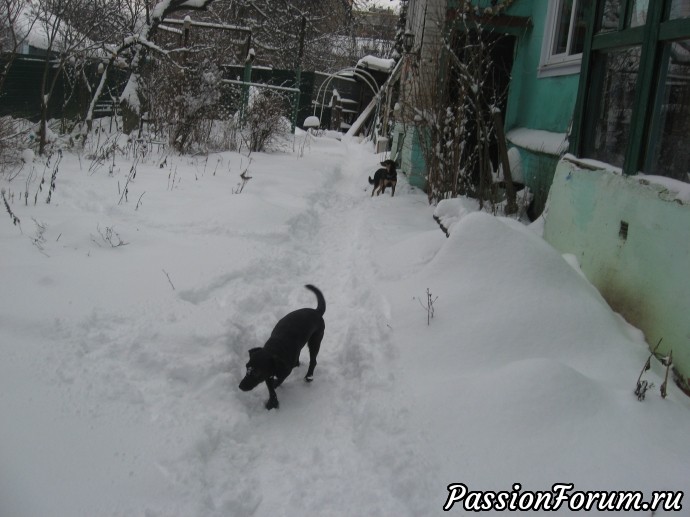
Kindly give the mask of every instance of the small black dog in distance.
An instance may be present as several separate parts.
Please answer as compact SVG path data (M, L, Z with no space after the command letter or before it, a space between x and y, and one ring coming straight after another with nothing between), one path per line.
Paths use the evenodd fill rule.
M291 312L278 321L263 348L254 348L249 350L249 361L246 365L246 375L239 384L239 388L243 391L250 391L264 381L269 391L269 398L265 405L268 410L280 407L275 390L289 375L293 369L299 365L299 356L303 347L308 344L310 359L308 370L305 377L305 381L312 382L317 357L325 328L323 317L326 307L325 300L320 290L312 285L304 286L313 292L317 299L317 309L304 308Z
M372 192L372 198L375 193L377 195L384 193L386 187L392 187L391 197L394 197L395 189L397 182L397 172L395 162L389 159L382 162L381 163L384 167L377 170L374 175L374 178L368 177L369 183L374 185Z

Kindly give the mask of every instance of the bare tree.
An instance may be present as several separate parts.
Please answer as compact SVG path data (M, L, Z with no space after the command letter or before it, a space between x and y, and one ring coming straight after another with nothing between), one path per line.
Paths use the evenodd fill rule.
M92 99L85 118L84 137L91 128L95 105L102 95L110 73L114 67L125 65L131 74L119 100L126 134L139 128L143 113L156 114L151 118L169 120L171 142L182 151L193 139L189 134L205 130L201 125L205 114L218 100L217 87L223 65L229 62L243 62L250 47L255 49L256 64L267 64L276 68L293 69L299 66L303 69L333 71L353 63L351 45L353 22L352 2L344 0L325 0L319 3L308 0L230 0L215 3L211 0L162 0L152 3L145 0L101 0L107 4L101 12L120 12L120 16L102 15L111 19L121 35L110 39L118 43L109 48L100 79L93 89ZM182 16L195 10L193 35L190 39L181 25ZM251 28L251 36L224 29L239 24ZM381 41L393 39L392 35L378 40L381 52L390 52ZM303 56L299 61L300 36L304 39ZM219 28L216 32L202 30L205 26ZM177 25L163 22L177 19ZM301 20L305 20L303 32Z
M141 116L140 84L142 69L149 53L153 53L162 58L170 58L170 52L157 45L154 41L163 20L177 13L187 11L205 11L214 0L160 0L151 8L148 1L142 0L136 0L127 11L131 16L131 23L126 23L122 26L128 32L121 35L120 44L110 49L109 58L103 69L99 83L96 88L86 116L86 129L90 130L96 103L102 94L110 71L114 66L126 63L130 71L129 78L120 99L123 116L124 132L129 133L138 127ZM138 17L143 8L145 19L143 23L138 23Z
M156 3L153 9L149 11L147 6L146 23L139 34L134 34L131 43L135 48L134 55L130 64L131 73L121 99L121 103L126 120L124 130L128 132L138 126L141 114L141 100L139 96L139 84L143 62L149 51L154 51L164 56L169 54L153 43L153 39L159 30L162 21L178 12L185 11L205 11L214 0L163 0ZM129 40L123 45L130 45Z
M412 73L407 83L403 85L403 121L418 128L420 146L425 160L427 176L427 194L431 204L446 198L467 195L477 198L482 206L487 201L494 205L498 200L499 193L493 174L496 169L492 161L496 140L496 124L501 118L496 116L507 94L506 88L493 80L495 63L491 54L500 36L476 23L469 24L463 16L462 21L447 32L438 31L438 38L432 39L416 61L412 55L405 58L414 60L408 65ZM515 198L508 200L507 212L515 210ZM509 171L505 170L506 182L510 182ZM443 19L436 20L440 29Z
M85 14L88 10L81 11L88 4L90 0L37 0L32 8L36 21L34 29L44 41L45 45L44 67L41 82L40 116L39 129L39 153L43 154L47 143L47 123L49 115L49 109L55 88L62 73L69 62L83 61L102 47L98 42L94 42L74 25L69 22L70 18L75 18L79 12L83 23L98 26L97 19L86 20ZM92 14L97 17L97 12Z
M9 71L17 57L21 47L24 43L35 21L29 14L25 0L0 0L0 52L3 62L0 66L0 96L2 96ZM15 147L11 140L16 137L16 125L12 117L1 117L0 122L0 165L9 159Z
M292 69L296 68L300 44L301 19L306 19L304 39L304 52L301 65L306 70L334 71L352 63L350 52L352 33L352 4L343 0L324 0L317 2L310 0L237 0L230 2L223 2L214 7L215 14L219 20L229 23L239 20L252 29L252 45L256 51L256 63L284 69Z

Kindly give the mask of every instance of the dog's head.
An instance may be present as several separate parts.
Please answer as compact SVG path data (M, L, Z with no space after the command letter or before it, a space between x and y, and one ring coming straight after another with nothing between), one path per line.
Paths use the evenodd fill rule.
M249 350L250 359L246 365L246 372L245 376L239 384L239 388L243 391L250 391L258 385L266 380L274 374L274 360L272 356L267 353L263 348L254 348Z
M381 162L380 162L386 169L391 170L391 168L395 169L395 162L392 160L388 159Z
M380 163L386 168L387 173L386 174L386 178L388 179L392 179L396 177L397 177L397 173L395 161L388 159Z

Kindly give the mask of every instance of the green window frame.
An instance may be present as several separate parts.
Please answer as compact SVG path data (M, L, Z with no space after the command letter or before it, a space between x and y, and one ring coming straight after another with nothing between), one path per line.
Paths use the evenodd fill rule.
M690 49L690 0L590 0L586 6L589 23L585 39L579 89L573 123L570 152L580 157L600 159L597 154L599 142L608 138L602 132L609 131L611 142L607 142L612 160L603 160L621 168L625 174L630 175L640 172L678 177L683 181L689 181L690 167L681 174L671 173L656 170L662 131L675 121L682 122L686 113L690 113L690 100L686 97L690 88L690 73L682 78L682 91L685 96L679 102L674 95L673 109L681 108L683 113L669 119L667 114L669 110L667 84L670 49L682 45L682 49ZM681 136L675 135L675 147L679 147ZM690 149L690 136L686 144Z

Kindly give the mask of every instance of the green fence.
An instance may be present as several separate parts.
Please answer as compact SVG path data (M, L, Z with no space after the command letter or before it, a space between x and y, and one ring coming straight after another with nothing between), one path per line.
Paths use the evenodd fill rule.
M3 91L0 94L0 115L10 115L36 121L40 118L41 84L45 66L45 61L39 57L32 58L20 57L11 64ZM307 71L302 73L299 87L301 92L296 124L302 128L305 118L314 113L314 102L329 104L331 91L336 88L342 96L357 101L361 101L361 86L354 81L337 78L332 82L326 95L321 94L316 98L321 85L329 76L323 73ZM49 118L58 118L63 117L75 118L86 113L91 99L91 94L83 81L74 82L69 80L68 72L62 72L58 79L49 104ZM296 75L295 71L260 67L253 67L251 75L251 82L291 88L295 87ZM124 86L128 72L119 70L110 70L106 89L101 97L101 101L110 99L108 92L115 97L119 96ZM242 80L244 73L244 67L239 65L224 66L223 73L225 79ZM98 80L97 63L86 67L85 74L94 89ZM230 110L239 108L239 97L229 93L223 97L223 101ZM316 114L322 116L322 127L329 127L331 109L326 107L322 111L319 106ZM49 66L48 75L49 82L54 77L55 69ZM0 58L0 69L5 66L8 60Z
M40 58L29 58L19 57L11 64L3 90L0 94L0 115L10 115L36 121L40 119L41 105L41 87L46 62ZM61 72L57 80L48 108L48 118L55 118L67 117L72 118L85 113L91 100L91 94L83 81L69 81L68 72ZM122 89L126 75L120 71L109 74L107 89L118 95ZM84 72L93 88L98 80L97 64L87 65ZM48 68L47 85L55 78L56 69L50 64ZM4 68L8 60L0 58L0 68ZM106 93L102 98L108 98Z

